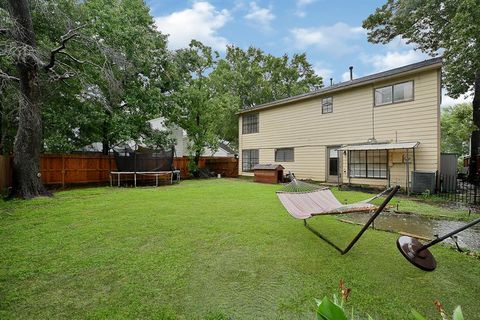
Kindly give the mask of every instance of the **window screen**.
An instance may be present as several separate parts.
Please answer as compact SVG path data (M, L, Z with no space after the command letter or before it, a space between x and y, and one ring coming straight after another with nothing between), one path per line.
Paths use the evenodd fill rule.
M322 98L322 114L329 113L333 112L333 99L332 97Z
M243 115L242 122L242 133L245 134L254 133L258 133L258 113L253 113L255 114L249 114Z
M294 160L294 148L282 148L280 149L276 149L275 154L275 162L293 162Z
M387 178L387 150L371 150L367 151L349 151L349 173L350 177L357 178Z
M388 87L384 87L375 89L375 105L377 106L392 103L392 86L386 86Z
M378 106L397 102L408 101L413 100L413 81L409 81L407 82L399 83L394 85L378 88L375 89L375 106Z
M393 86L394 98L394 102L398 102L412 100L413 98L413 83L411 80L410 82L400 83Z
M247 150L243 150L242 153L242 171L246 172L251 171L253 171L254 166L258 164L259 162L259 150L257 149L251 149Z

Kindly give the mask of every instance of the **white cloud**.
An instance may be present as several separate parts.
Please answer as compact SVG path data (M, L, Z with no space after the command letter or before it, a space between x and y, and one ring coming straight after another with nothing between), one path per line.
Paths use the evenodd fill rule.
M296 2L298 6L304 6L312 3L316 1L317 0L297 0Z
M428 57L419 51L411 50L406 51L389 51L385 54L379 54L370 56L366 55L362 56L362 60L365 64L373 66L374 72L384 71L417 62L424 60Z
M342 73L342 81L349 81L350 79L350 71L345 71L347 72ZM353 73L353 77L355 80L355 73Z
M258 6L256 2L251 2L249 6L249 12L245 15L245 19L252 23L256 26L260 26L263 31L272 31L271 22L276 18L272 11L271 7L267 8L263 8Z
M298 17L302 17L302 18L306 16L306 12L304 7L316 1L317 0L297 0L296 3L296 8L297 6L295 13Z
M222 28L232 18L228 10L218 10L208 2L200 1L193 4L191 8L188 8L181 11L174 12L169 15L155 18L155 22L158 29L164 33L169 34L169 48L176 49L188 46L191 40L195 39L217 50L224 50L228 43L227 39L218 34L218 30Z
M357 50L359 45L353 45L351 40L359 39L365 35L365 31L360 27L352 27L342 21L331 26L324 26L309 28L295 28L290 31L294 45L299 48L304 49L308 47L316 47L336 54L337 55L341 55Z
M322 77L324 82L324 85L329 85L330 81L329 78L333 76L333 69L329 68L325 63L321 62L315 62L313 65L314 72L318 75Z
M456 99L452 98L448 96L448 92L444 89L442 91L442 101L441 106L442 108L448 106L457 104L462 103L467 103L465 102L471 103L473 99L473 93L468 93L465 95L463 95Z

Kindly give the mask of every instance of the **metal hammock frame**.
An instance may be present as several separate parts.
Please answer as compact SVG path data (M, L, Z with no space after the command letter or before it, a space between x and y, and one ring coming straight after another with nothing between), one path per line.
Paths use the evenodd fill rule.
M303 219L304 225L307 229L338 251L343 255L350 251L352 248L374 221L378 217L400 188L400 186L396 185L369 199L362 201L362 203L370 202L388 192L388 194L384 201L376 208L374 213L354 238L347 246L345 249L342 249L307 223L308 218L320 215L331 214L340 214L343 212L335 212L311 214L309 217ZM285 191L278 191L277 193L306 193L315 192L322 188L322 187L297 180L294 175L290 173L290 176L292 181L284 187ZM365 212L365 210L359 210L357 211L348 211L351 212Z

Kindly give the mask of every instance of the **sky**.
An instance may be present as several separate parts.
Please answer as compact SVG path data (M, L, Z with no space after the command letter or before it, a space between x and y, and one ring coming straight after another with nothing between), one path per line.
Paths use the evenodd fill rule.
M277 1L259 0L255 1L237 0L222 1L218 0L177 1L173 0L147 0L156 24L161 32L169 35L169 49L176 49L188 46L191 39L196 39L224 54L227 45L233 45L245 49L252 45L268 53L278 56L306 52L308 60L313 66L316 73L324 78L324 85L328 85L332 77L335 84L349 79L349 66L353 66L354 77L359 77L424 60L429 57L401 39L397 39L386 45L368 43L367 38L367 31L362 28L362 21L386 0L287 0ZM471 101L470 97L454 100L444 91L442 106L450 105L458 102Z

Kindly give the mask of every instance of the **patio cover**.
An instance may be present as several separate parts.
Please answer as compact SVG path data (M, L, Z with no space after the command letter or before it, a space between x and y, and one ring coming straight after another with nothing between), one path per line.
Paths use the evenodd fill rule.
M406 142L402 143L383 143L369 144L347 145L337 149L338 150L344 151L367 150L382 150L405 149L413 149L418 147L420 143L421 142Z

